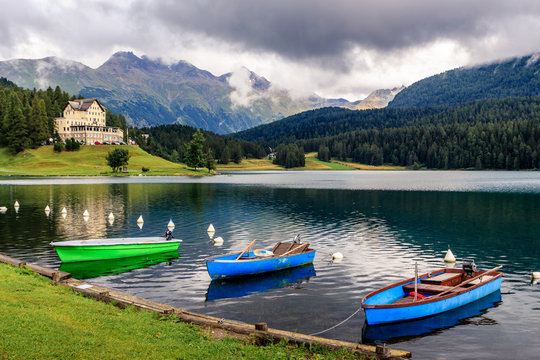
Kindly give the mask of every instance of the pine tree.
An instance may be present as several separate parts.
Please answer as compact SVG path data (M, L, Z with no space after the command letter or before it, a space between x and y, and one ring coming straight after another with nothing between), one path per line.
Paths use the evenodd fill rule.
M204 155L202 150L203 148L203 144L205 140L203 134L199 128L193 135L191 140L188 144L187 148L187 152L184 158L186 165L195 169L205 166Z

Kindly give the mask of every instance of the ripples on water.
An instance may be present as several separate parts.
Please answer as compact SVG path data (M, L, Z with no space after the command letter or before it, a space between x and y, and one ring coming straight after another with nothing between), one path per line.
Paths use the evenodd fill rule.
M310 334L329 328L341 321L358 309L362 297L372 290L413 275L415 261L424 272L444 265L442 259L449 244L457 258L471 257L484 269L504 264L502 302L482 312L472 308L473 317L445 323L444 329L403 337L403 327L390 330L397 335L384 340L397 348L409 350L418 358L493 358L494 354L503 358L533 358L540 350L533 334L538 331L540 284L531 285L526 274L532 269L539 270L540 196L540 177L538 173L508 172L264 172L198 179L174 178L107 178L8 180L0 182L0 206L9 205L8 213L0 215L0 253L59 268L60 262L48 242L74 239L149 236L163 233L171 216L176 225L175 236L184 240L180 248L180 257L118 274L93 278L91 282L171 305L207 314L251 323L264 321L273 327ZM264 289L251 295L206 301L211 282L204 265L204 258L242 249L256 237L256 248L273 246L274 242L291 239L297 232L318 251L314 264L316 275L266 289L263 281L249 284ZM351 341L363 341L364 317L362 313L322 336ZM216 234L225 240L223 246L214 246L205 232L211 222L216 228ZM342 263L331 263L329 254L341 251L345 257ZM117 216L112 226L106 220L109 211ZM142 230L135 223L140 214L145 220ZM11 206L16 200L22 204L17 214ZM53 210L47 217L42 209L48 204ZM65 220L59 212L64 206L69 210ZM85 222L81 213L89 209L90 218Z

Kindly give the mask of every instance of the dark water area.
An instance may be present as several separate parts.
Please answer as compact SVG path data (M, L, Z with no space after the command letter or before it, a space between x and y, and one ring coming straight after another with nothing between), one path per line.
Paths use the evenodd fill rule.
M540 173L532 172L263 172L198 179L176 178L112 178L0 179L0 206L8 206L8 211L0 216L0 253L54 267L69 270L90 282L189 310L224 318L252 323L266 321L270 327L311 334L333 327L358 310L362 297L375 289L414 275L414 263L418 262L420 273L445 266L443 258L449 245L458 259L473 258L482 270L503 265L504 276L501 291L469 306L428 319L382 327L366 327L363 312L320 336L356 342L392 344L394 348L411 351L418 359L450 359L537 358L540 345L535 339L540 328L540 284L530 283L529 270L540 271ZM318 251L313 266L232 282L212 282L206 271L203 258L241 250L256 238L255 248L271 247L277 241L290 240L296 233ZM87 264L62 264L49 242L65 240L162 235L171 217L176 225L174 236L183 239L179 253ZM206 231L211 222L224 243L215 247ZM330 254L338 251L344 254L343 262L331 262ZM116 216L113 224L106 220L110 211ZM141 230L136 222L140 215L145 219ZM16 199L21 205L17 213L12 206ZM47 204L52 209L48 216L43 210ZM91 214L86 221L82 216L86 209ZM61 213L63 207L68 211L64 219Z

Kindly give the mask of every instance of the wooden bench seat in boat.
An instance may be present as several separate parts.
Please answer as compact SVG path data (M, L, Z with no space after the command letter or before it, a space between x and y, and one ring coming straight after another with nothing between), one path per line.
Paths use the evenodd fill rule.
M418 293L425 294L434 295L442 292L452 288L452 286L435 285L433 284L417 283L417 289ZM407 293L414 292L414 283L410 283L403 286L403 290ZM459 287L452 291L454 292L458 292L465 289L463 287Z
M427 284L439 285L448 286L454 286L460 284L462 281L462 273L452 273L447 272L442 274L437 275L424 279L422 279L422 283Z
M472 287L483 282L486 282L492 279L494 276L489 275L485 275L464 285L466 288Z
M288 242L278 242L274 247L272 250L274 256L280 256L288 252L292 254L296 253L295 249L296 249L300 252L307 250L308 250L309 244L302 243Z

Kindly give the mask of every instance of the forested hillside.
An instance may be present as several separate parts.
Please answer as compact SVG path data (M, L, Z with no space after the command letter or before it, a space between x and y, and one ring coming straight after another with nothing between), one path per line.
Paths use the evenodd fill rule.
M331 157L374 165L387 164L411 166L412 165L443 169L467 168L522 169L539 168L540 140L540 97L529 97L480 101L452 108L432 108L386 109L366 111L352 111L330 108L302 113L275 123L248 130L236 135L247 140L256 140L263 145L275 146L279 144L295 143L307 152L329 149Z
M173 162L184 162L184 157L187 151L187 145L192 139L193 135L197 129L189 126L181 125L164 125L156 127L138 129L136 128L129 128L129 133L144 150ZM209 153L222 164L226 164L230 162L240 163L243 158L262 158L267 154L262 147L256 143L234 138L230 136L219 135L206 131L202 131L205 140L203 151L205 154ZM142 134L149 134L148 140L144 138Z
M421 80L402 90L395 97L387 106L391 108L398 108L436 106L455 106L477 100L488 99L499 99L511 97L540 96L540 58L538 54L527 56L489 64L452 70Z

